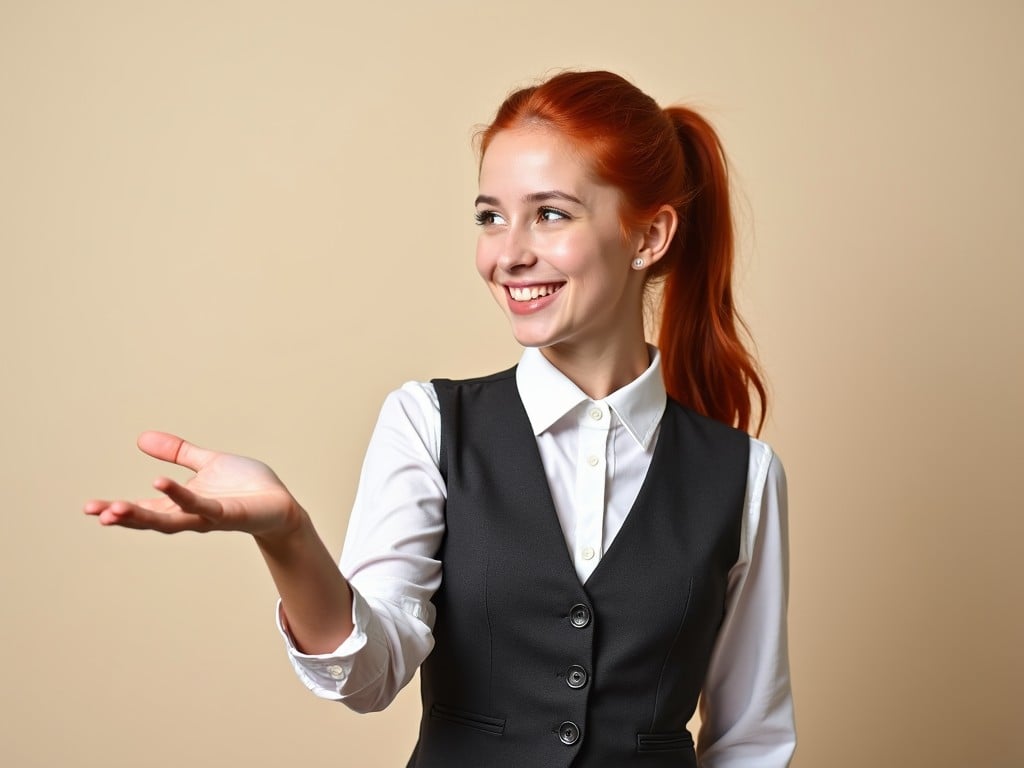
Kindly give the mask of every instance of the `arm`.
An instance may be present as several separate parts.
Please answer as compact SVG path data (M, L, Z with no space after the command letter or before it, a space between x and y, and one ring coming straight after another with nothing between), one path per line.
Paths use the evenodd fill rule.
M101 524L167 533L225 531L239 531L251 534L259 546L282 598L288 606L294 636L303 647L313 650L334 648L352 632L350 591L308 516L270 468L254 459L203 449L169 433L144 432L138 439L138 448L152 457L191 469L196 473L184 486L166 477L158 477L153 485L163 496L134 502L93 500L85 504L84 513L96 517Z
M84 513L97 517L101 524L164 532L234 530L253 534L280 593L279 622L299 677L320 696L341 700L358 711L384 708L411 677L432 647L432 596L440 582L440 564L434 557L444 529L444 486L437 468L440 424L433 387L411 383L388 398L369 444L340 571L303 510L268 466L251 459L205 450L167 433L148 432L139 437L139 448L153 457L189 468L197 473L183 486L167 478L158 478L153 485L165 495L137 502L96 500L86 503Z
M279 621L296 674L318 697L344 702L348 707L361 712L384 709L410 679L433 646L434 609L431 599L441 580L441 563L435 558L444 530L445 485L437 468L440 436L440 420L435 391L431 386L411 382L387 397L369 443L350 520L340 566L352 586L354 632L343 644L328 653L303 653L289 635L284 620Z
M786 614L788 591L787 504L785 473L780 461L765 444L752 439L750 468L740 558L731 575L727 610L710 663L700 705L702 723L698 743L698 757L701 768L781 768L788 766L796 744L788 660Z

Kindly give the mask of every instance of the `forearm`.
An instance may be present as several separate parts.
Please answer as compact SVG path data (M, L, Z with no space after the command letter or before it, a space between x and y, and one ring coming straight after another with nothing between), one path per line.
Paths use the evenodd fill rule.
M440 419L432 388L413 383L388 396L370 440L350 518L339 570L352 582L338 594L339 569L315 538L312 547L304 512L296 516L305 530L284 547L263 546L269 564L282 598L278 618L291 661L301 681L319 697L342 702L359 712L383 709L412 676L432 648L434 612L431 598L441 581L441 565L435 556L444 533L444 485L438 469ZM292 579L290 562L299 559L299 567L315 573ZM303 629L300 609L309 622Z
M352 613L352 594L349 586L305 511L301 511L299 524L288 535L274 538L255 537L280 596L289 631L298 648L307 654L328 653L334 651L353 632Z

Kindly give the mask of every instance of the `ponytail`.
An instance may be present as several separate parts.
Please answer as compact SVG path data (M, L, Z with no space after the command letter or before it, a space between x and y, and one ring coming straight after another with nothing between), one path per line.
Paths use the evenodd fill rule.
M617 74L598 72L564 72L538 85L513 92L499 108L495 120L479 133L482 154L498 132L531 122L546 123L564 135L588 159L596 176L620 189L624 202L620 217L625 232L646 221L665 204L674 206L679 218L678 230L663 258L649 269L650 281L664 282L659 340L666 389L670 397L704 415L750 432L752 421L752 388L760 403L755 434L759 433L766 417L767 395L756 361L746 349L739 333L747 331L735 308L732 293L733 238L726 161L716 133L704 119L684 106L662 110L655 101Z
M658 343L661 352L666 389L671 397L699 412L749 432L752 420L751 388L760 402L755 434L759 434L766 416L767 394L756 362L744 345L739 332L748 332L735 307L732 288L732 268L734 257L734 240L725 153L712 126L698 114L685 107L669 107L664 112L672 122L683 152L685 172L683 204L677 208L680 223L669 254L661 261L659 273L664 277L661 320Z

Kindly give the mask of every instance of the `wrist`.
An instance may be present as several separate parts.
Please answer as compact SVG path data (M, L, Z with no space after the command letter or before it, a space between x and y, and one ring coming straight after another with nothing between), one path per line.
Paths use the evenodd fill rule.
M292 498L289 508L280 524L271 529L253 532L253 536L260 548L266 552L273 552L283 555L302 546L302 542L307 539L310 533L315 534L309 514Z

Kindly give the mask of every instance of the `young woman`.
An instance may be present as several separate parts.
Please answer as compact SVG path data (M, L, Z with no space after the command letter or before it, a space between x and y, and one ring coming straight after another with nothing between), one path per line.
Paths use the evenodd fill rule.
M423 710L419 742L408 766L753 766L787 766L795 745L785 629L787 580L784 474L770 447L746 434L754 423L751 390L757 394L762 423L766 395L755 363L741 342L731 289L732 233L725 161L717 137L707 122L686 107L659 108L653 100L611 72L569 72L510 95L481 137L476 266L525 350L517 368L480 379L407 384L387 398L369 446L339 568L323 545L307 514L268 467L251 459L205 450L166 433L143 433L141 450L197 472L186 485L157 478L161 497L148 502L90 501L84 510L104 524L163 531L234 530L253 534L280 592L279 624L298 676L319 696L343 701L357 711L382 709L421 667ZM659 347L645 343L644 307L661 291ZM685 727L699 703L703 722L696 747Z

